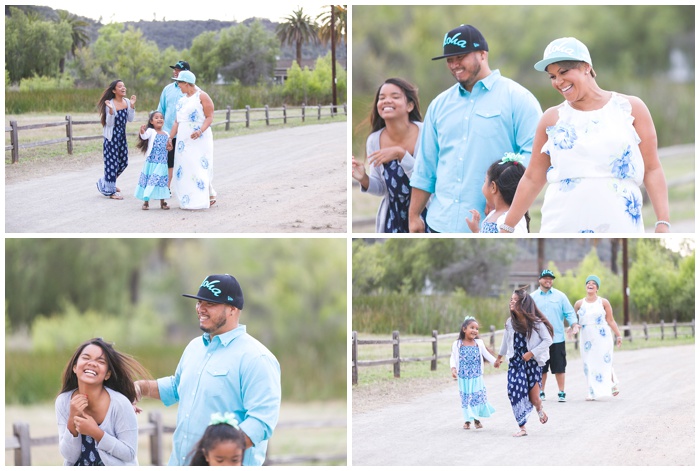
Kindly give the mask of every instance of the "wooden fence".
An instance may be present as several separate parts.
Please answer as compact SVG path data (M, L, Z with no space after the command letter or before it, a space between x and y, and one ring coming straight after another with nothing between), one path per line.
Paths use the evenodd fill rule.
M88 136L76 136L74 132L74 126L85 125L101 125L100 120L82 121L74 121L68 114L63 122L43 123L19 126L16 120L10 121L10 125L6 127L5 132L10 134L10 145L5 146L5 151L11 151L11 161L16 164L19 160L19 149L56 144L66 142L68 155L73 153L73 142L78 141L83 141L103 139L103 134ZM282 120L283 124L287 124L287 119L300 119L304 123L307 118L320 120L323 115L323 110L328 110L328 116L333 117L339 114L340 105L316 106L308 106L304 104L297 107L289 107L285 105L277 108L272 108L267 105L263 108L252 108L248 106L243 109L234 110L228 107L224 110L214 110L215 117L224 113L226 118L217 122L213 122L211 127L225 125L225 130L229 130L232 124L245 123L245 127L249 128L252 122L264 122L268 127L271 121ZM60 126L66 128L66 137L48 140L19 144L19 131L26 130L40 129ZM342 104L342 114L347 115L347 104ZM236 115L243 116L236 120ZM137 133L128 133L133 136ZM256 118L257 114L262 117Z
M5 439L5 450L14 450L14 464L18 466L31 466L31 446L57 445L59 441L57 434L49 437L31 438L29 424L22 422L15 422L13 426L13 435ZM162 418L159 412L151 412L148 417L148 424L139 426L139 435L148 435L149 443L150 465L160 466L164 465L163 448L163 442L165 434L172 434L176 428L162 424ZM339 455L322 454L310 455L270 455L272 441L268 442L267 456L264 464L268 466L272 465L319 464L343 462L347 462L347 454ZM327 421L306 421L279 423L275 430L292 428L299 429L330 428L347 428L347 421L329 420Z
M392 332L392 338L384 340L358 340L356 331L352 332L351 349L352 384L356 385L358 381L358 371L359 367L393 364L393 371L395 379L400 377L400 363L423 361L430 361L430 370L434 372L437 368L437 362L439 358L449 358L450 352L443 354L438 354L438 341L443 340L448 340L448 346L458 338L459 332L438 335L435 329L431 337L415 338L401 340L398 331ZM679 323L675 320L671 323L665 323L663 320L658 324L624 325L620 327L626 341L630 342L655 338L663 340L667 338L677 338L679 328L686 327L690 329L690 336L695 337L694 323L694 318L691 322ZM358 360L358 345L392 345L393 354L392 358L373 360ZM432 355L427 357L415 358L400 357L400 343L431 343L432 349ZM496 330L495 326L491 325L488 333L479 336L488 344L492 351L496 351L496 336L503 336L504 329ZM574 339L574 348L578 350L578 334ZM650 329L659 329L658 333L650 335Z

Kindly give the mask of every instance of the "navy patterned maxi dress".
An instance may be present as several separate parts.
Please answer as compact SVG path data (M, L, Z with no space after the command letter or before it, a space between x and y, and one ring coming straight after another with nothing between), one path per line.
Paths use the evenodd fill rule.
M411 190L410 181L408 176L397 160L393 160L388 163L383 164L383 176L385 180L388 194L388 208L386 217L385 228L386 233L409 233L408 211L410 203ZM427 207L420 215L424 221L427 213Z
M105 466L98 452L95 441L92 437L81 434L81 442L82 442L80 458L76 461L75 466Z
M522 357L527 351L527 343L525 335L516 331L514 334L514 356L509 359L508 378L508 396L517 422L520 427L525 425L528 417L534 407L529 398L529 392L536 384L540 384L541 388L542 370L534 358L526 362Z
M104 171L104 175L97 183L98 190L105 196L113 196L116 192L116 180L128 166L128 148L126 136L126 126L128 114L128 108L116 111L115 121L111 141L105 138L103 144Z

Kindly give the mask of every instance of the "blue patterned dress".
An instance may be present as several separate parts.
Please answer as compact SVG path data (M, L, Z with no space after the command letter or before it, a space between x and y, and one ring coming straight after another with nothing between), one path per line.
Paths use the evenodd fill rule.
M159 134L153 128L149 128L146 132L149 139L153 139L153 146L150 153L146 158L135 192L135 197L143 201L169 199L170 195L168 184L167 149L166 149L168 134Z
M126 136L126 126L128 115L128 108L116 111L112 140L104 138L103 147L104 171L104 176L97 183L98 190L105 196L113 196L116 192L116 180L128 166L128 148Z
M610 100L600 110L580 111L573 108L566 101L560 106L558 119L555 125L546 129L548 140L540 151L550 156L551 166L547 172L548 187L546 191L542 208L541 233L598 233L603 232L634 233L645 232L642 217L642 195L639 187L643 182L645 170L639 145L641 141L634 127L631 104L627 98L613 93Z
M410 203L411 189L409 176L405 172L397 160L393 160L383 165L383 176L385 180L388 194L388 209L386 217L385 228L385 233L408 233L408 210ZM426 208L421 215L424 221L427 210Z
M488 402L481 367L481 354L478 346L470 346L460 345L459 350L459 361L457 371L458 384L463 417L465 422L486 417L490 417L495 410Z
M81 442L82 442L80 458L76 461L75 466L105 466L98 452L95 441L92 437L81 434Z
M587 397L595 398L612 395L612 389L617 380L612 366L614 338L612 331L606 320L606 314L602 302L602 298L598 297L595 302L589 303L584 299L578 312L580 327L581 325L579 346L588 388Z
M525 425L528 417L534 407L529 398L529 391L538 383L541 388L542 370L534 358L527 361L523 361L522 357L527 351L527 341L525 335L515 331L514 334L514 356L509 359L508 378L508 396L517 422L520 427Z

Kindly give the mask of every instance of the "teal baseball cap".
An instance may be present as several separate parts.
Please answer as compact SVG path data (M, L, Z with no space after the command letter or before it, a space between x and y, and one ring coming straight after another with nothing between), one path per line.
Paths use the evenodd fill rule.
M580 61L585 62L592 66L592 61L587 47L582 42L575 38L571 37L563 37L550 42L543 54L543 59L537 62L533 67L539 71L544 72L549 65L556 62L565 61Z
M594 281L599 289L600 287L600 278L595 275L589 275L586 279L586 284L590 281Z
M177 77L173 77L172 80L180 82L184 82L192 84L195 84L196 80L196 76L191 71L187 70L182 70Z

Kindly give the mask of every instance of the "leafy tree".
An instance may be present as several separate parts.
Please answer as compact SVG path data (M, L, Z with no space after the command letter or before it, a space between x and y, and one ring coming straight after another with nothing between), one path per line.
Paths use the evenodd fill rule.
M311 71L306 67L302 70L298 63L293 62L291 67L287 72L287 78L284 84L284 95L294 103L309 103L309 83L311 79Z
M318 27L308 15L303 12L303 8L300 7L290 15L286 17L284 22L280 23L276 28L276 34L283 45L288 44L296 47L296 62L301 67L302 53L302 45L305 43L317 43L319 39L318 36Z
M6 68L9 72L11 82L16 83L22 79L34 76L53 76L58 74L60 60L69 52L71 41L71 33L70 26L64 23L56 23L40 20L37 14L27 14L16 8L10 7L11 16L6 17L5 30L5 58Z
M72 14L65 10L58 10L58 23L67 23L70 27L72 32L71 36L72 40L70 51L72 56L74 57L77 49L78 49L89 44L90 38L87 29L89 27L89 23L83 20L80 20L76 15ZM65 70L65 57L61 58L59 68L62 74Z
M278 41L276 37L265 29L257 19L249 25L240 24L220 31L216 52L222 66L219 72L226 80L238 80L244 85L251 85L269 80L273 75L277 55L279 51Z
M331 54L329 53L325 56L317 59L315 65L314 70L310 72L309 79L307 83L309 95L316 98L318 103L330 103L332 96L332 90L331 86L332 82ZM344 102L347 92L347 72L341 67L336 67L337 94Z
M318 15L317 19L320 23L318 32L320 40L325 44L331 43L331 16L335 20L333 26L333 31L335 38L335 42L336 46L344 42L346 43L347 33L347 5L329 5L326 11ZM331 7L333 10L333 16L330 11Z
M217 49L217 32L209 31L201 34L194 38L189 53L189 62L198 80L207 83L213 83L217 81L218 75L218 69L220 69L222 64Z

